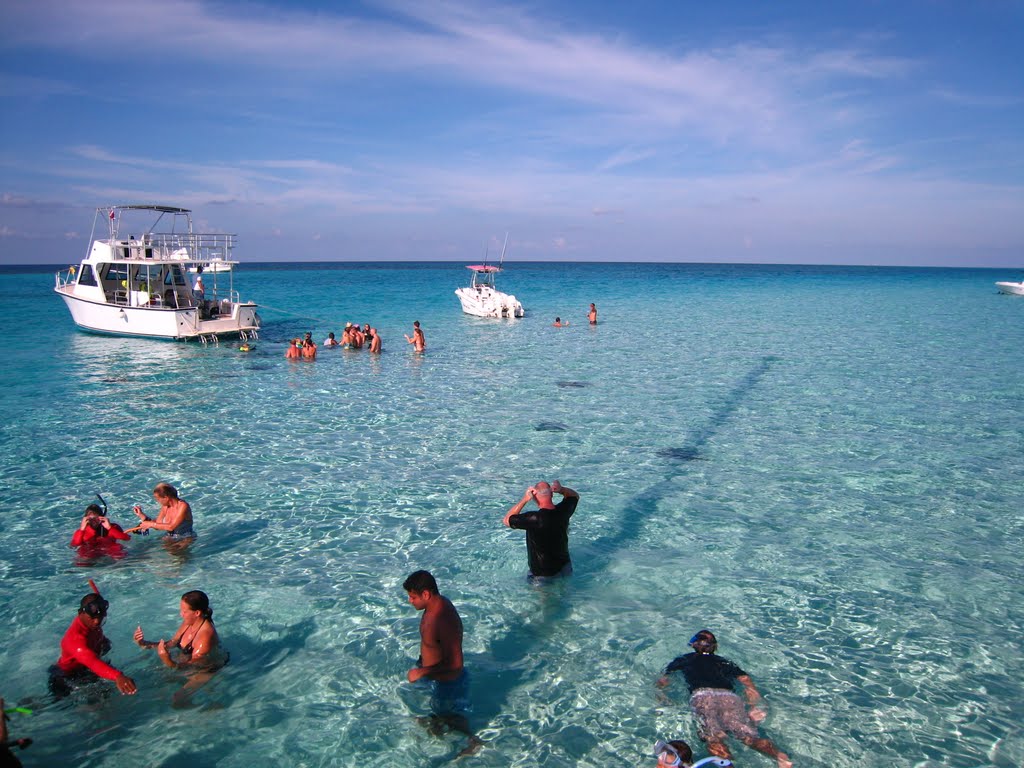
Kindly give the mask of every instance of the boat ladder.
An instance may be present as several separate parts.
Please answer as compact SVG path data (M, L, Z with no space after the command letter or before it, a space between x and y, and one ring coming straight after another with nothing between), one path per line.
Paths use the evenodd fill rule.
M215 334L203 334L199 335L199 339L205 347L206 345L211 344L218 345L219 343L219 337Z

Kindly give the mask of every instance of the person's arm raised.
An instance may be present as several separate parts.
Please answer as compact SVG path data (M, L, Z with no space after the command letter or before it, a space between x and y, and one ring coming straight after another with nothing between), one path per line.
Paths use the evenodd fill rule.
M508 510L503 519L503 523L506 527L510 527L510 519L514 516L520 514L528 503L534 498L534 490L531 485L524 493L522 498Z

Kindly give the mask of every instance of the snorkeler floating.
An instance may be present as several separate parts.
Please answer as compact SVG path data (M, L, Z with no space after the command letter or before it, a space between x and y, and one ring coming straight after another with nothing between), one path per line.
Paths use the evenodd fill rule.
M704 629L695 634L688 643L695 651L678 657L669 663L658 683L659 688L669 684L668 674L678 671L682 672L690 692L690 706L697 719L699 736L707 745L709 751L716 757L731 759L731 754L724 742L727 735L735 736L748 746L777 760L779 768L791 768L793 762L771 740L760 736L756 724L765 719L766 715L762 698L748 674L733 662L717 655L717 640L710 630ZM749 713L734 691L735 681L743 686L749 708Z

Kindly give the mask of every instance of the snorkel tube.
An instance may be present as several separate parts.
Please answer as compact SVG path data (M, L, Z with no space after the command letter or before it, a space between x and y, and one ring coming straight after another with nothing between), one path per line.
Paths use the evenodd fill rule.
M729 760L724 758L712 757L707 757L691 764L690 768L700 768L700 766L711 765L720 768L730 768L734 764Z
M106 503L102 496L98 492L95 495L100 502L103 508L104 516L107 516L108 512L108 508Z

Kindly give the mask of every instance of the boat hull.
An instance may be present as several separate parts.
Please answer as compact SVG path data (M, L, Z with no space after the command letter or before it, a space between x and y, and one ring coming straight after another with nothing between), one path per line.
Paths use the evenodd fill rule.
M525 313L523 306L514 296L485 288L466 287L457 289L455 293L459 299L464 313L478 317L495 318L522 318Z
M212 336L249 334L259 331L259 322L256 304L236 304L223 306L229 313L203 319L198 307L182 308L140 307L113 305L78 298L69 292L57 289L57 292L65 302L76 326L84 330L100 334L176 340L186 340Z
M997 282L996 285L1000 292L1009 295L1024 295L1024 282L1014 283L1016 282Z

